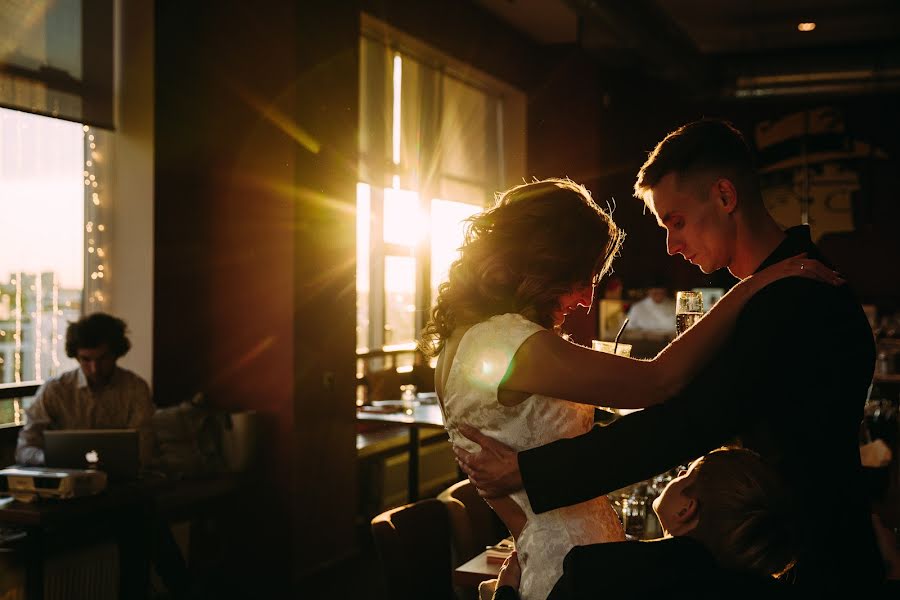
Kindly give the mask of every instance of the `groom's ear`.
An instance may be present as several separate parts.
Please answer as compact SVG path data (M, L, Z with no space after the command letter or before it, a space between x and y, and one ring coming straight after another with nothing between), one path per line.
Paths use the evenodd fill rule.
M683 535L695 528L699 520L699 501L687 495L684 495L682 504L675 513L674 518L675 522L671 528L672 535Z
M738 200L737 191L732 181L726 178L720 178L715 185L715 190L716 200L729 215L736 210Z

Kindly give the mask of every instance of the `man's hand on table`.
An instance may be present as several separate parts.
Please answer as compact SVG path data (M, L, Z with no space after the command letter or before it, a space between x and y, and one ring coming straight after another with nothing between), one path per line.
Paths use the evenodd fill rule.
M469 478L478 490L480 495L487 498L505 496L522 488L523 484L517 458L517 452L504 444L484 435L476 429L467 425L460 425L459 432L468 439L481 446L481 452L471 453L455 445L453 449L460 467Z

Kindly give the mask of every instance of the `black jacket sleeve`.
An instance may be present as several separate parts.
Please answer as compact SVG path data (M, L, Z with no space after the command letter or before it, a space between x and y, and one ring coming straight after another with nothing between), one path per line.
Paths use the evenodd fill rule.
M664 403L621 418L606 427L596 426L587 434L518 453L518 460L525 488L533 510L542 512L588 500L658 474L733 441L736 436L752 428L760 417L778 409L785 383L794 377L797 361L791 358L806 355L807 346L821 344L815 300L820 298L826 284L793 278L778 281L757 293L742 311L731 337L703 371L682 392Z
M519 595L517 590L510 586L504 585L497 588L493 595L492 600L519 600Z

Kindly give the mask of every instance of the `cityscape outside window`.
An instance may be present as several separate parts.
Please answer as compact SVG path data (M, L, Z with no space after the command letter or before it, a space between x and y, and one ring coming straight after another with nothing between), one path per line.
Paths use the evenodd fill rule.
M5 218L0 246L0 384L34 384L75 366L74 361L65 356L65 333L68 322L77 320L82 313L102 309L104 303L103 280L108 277L108 247L103 243L108 233L101 211L104 192L101 182L104 158L100 144L102 133L77 123L0 108L0 212ZM0 423L17 421L20 411L19 400L0 400Z

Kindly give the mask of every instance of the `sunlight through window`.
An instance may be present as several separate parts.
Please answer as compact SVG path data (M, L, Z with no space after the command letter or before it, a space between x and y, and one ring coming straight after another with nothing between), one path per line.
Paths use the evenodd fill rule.
M406 246L412 248L427 235L427 224L421 214L419 203L419 195L412 191L388 188L384 190L384 209L383 238L385 243Z
M519 133L504 134L503 106L510 101L522 118L511 131L524 131L524 95L458 61L422 47L386 39L381 25L371 29L364 20L360 48L359 181L357 189L357 353L370 355L363 370L397 366L403 351L412 354L418 336L428 319L438 285L446 279L450 264L456 259L464 236L465 220L488 205L505 180L507 162L503 156L508 137L518 149Z
M416 259L411 257L395 256L386 256L385 261L385 334L385 344L394 344L415 340L415 307Z
M438 285L446 279L450 265L459 255L459 248L464 240L465 219L479 212L483 209L476 205L437 199L433 199L431 205L431 279L432 299L436 297Z

